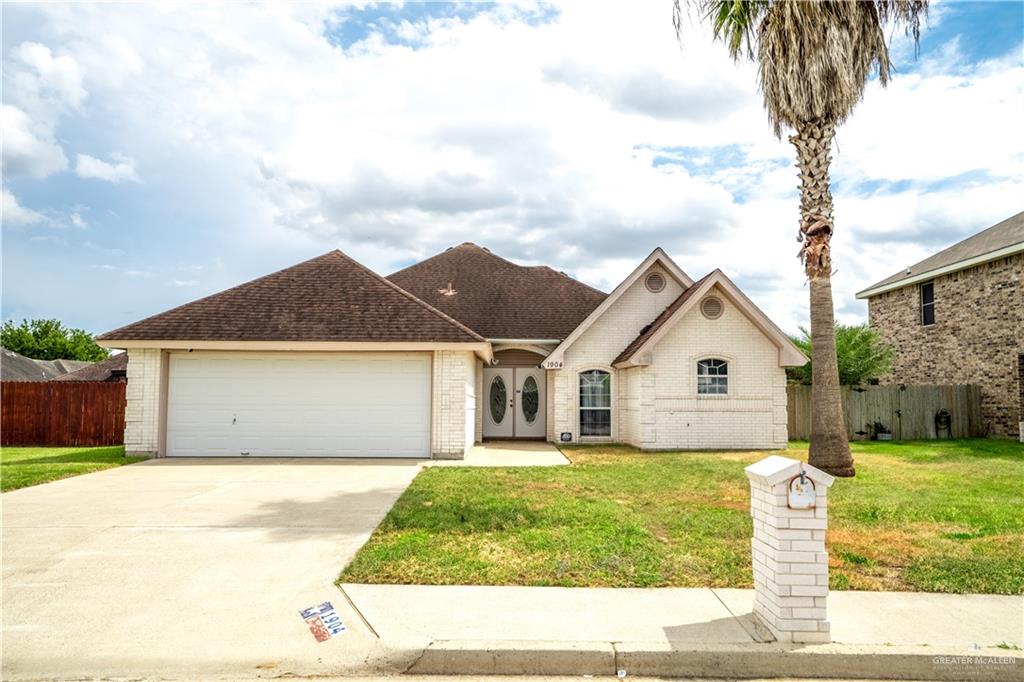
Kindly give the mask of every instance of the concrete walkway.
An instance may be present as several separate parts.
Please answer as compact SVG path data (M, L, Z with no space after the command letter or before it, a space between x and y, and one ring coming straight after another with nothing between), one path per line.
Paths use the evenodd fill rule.
M3 494L2 679L137 678L208 679L284 675L336 675L366 672L364 662L380 644L332 582L419 471L420 461L370 460L323 460L159 459L15 491ZM318 645L298 611L331 600L350 629L346 634Z
M777 645L752 616L753 591L733 589L607 589L523 587L342 585L342 589L381 640L426 647L410 673L609 674L624 667L631 674L738 677L775 674L928 679L989 679L988 674L1024 673L1024 600L1014 596L907 593L833 592L828 605L834 644L809 646ZM989 664L948 664L942 657L980 656L1001 659Z
M541 441L488 441L474 445L467 453L464 460L432 460L424 462L424 466L489 467L511 467L560 466L570 464L569 460L555 447L550 443Z

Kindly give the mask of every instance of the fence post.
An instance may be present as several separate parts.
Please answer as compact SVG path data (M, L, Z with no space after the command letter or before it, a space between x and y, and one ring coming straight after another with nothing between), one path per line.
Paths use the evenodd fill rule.
M780 642L811 643L827 643L831 641L826 605L828 592L828 556L825 546L825 532L827 525L827 492L834 479L830 475L800 461L780 456L770 456L745 468L751 487L751 514L753 518L752 556L755 590L754 613Z

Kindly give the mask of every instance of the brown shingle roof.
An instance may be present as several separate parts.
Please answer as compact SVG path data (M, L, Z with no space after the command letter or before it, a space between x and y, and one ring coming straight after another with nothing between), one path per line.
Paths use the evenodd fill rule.
M407 341L478 342L484 340L473 331L336 250L291 267L167 311L99 336L103 340L130 340L361 341Z
M388 279L489 339L563 339L574 329L606 298L605 294L547 266L521 266L494 255L488 250L471 243L464 243L393 274ZM448 288L449 282L456 293L446 295L440 292Z
M128 355L122 352L112 356L100 362L92 363L85 367L54 378L51 381L76 381L99 382L108 382L127 381L124 373L127 369Z
M677 310L689 300L705 281L720 270L715 270L698 280L683 292L656 317L654 321L642 329L640 333L612 362L613 366L620 362L624 362L633 356L649 338L655 334L672 316Z
M858 297L867 291L896 284L905 279L909 279L937 269L954 266L958 263L1011 246L1024 243L1024 211L949 247L917 263L902 271L880 281L858 293Z

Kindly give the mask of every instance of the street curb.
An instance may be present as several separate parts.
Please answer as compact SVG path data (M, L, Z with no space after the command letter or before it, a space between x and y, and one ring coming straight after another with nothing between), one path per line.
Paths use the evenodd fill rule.
M616 651L611 642L495 641L459 641L449 640L433 642L406 672L412 674L491 675L591 675L595 676L615 674Z
M617 643L609 642L563 642L447 640L432 642L405 672L414 674L485 675L614 675L621 670L632 676L741 678L830 678L982 682L1024 679L1024 653L999 649L964 650L944 647L908 646L862 646L833 644L796 647L777 644L672 645L664 642Z

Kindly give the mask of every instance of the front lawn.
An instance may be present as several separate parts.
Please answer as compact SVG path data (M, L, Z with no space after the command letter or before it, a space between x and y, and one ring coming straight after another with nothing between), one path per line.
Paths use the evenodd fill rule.
M566 448L572 466L543 468L429 468L420 473L339 579L345 582L390 583L649 587L658 586L751 587L749 487L742 468L769 453L642 453L622 445ZM963 440L896 443L854 442L857 478L837 480L830 492L830 528L831 586L836 589L1023 594L1024 582L1024 446L1007 441ZM806 460L806 443L792 443L788 455Z
M124 457L124 446L112 446L110 447L5 447L0 450L0 491L7 491L140 461L142 458Z

